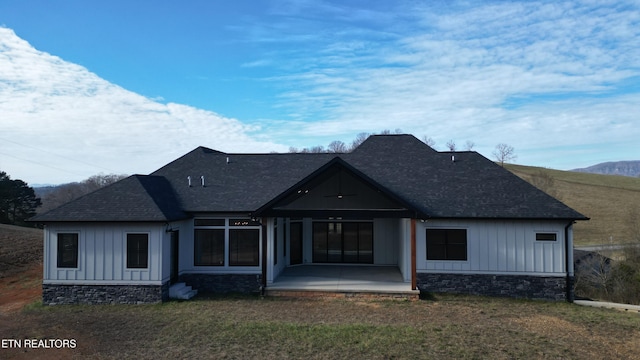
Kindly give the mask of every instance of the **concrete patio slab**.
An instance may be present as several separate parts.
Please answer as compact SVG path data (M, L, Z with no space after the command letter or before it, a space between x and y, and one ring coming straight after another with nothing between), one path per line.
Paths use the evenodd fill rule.
M388 293L407 292L414 293L409 282L404 282L401 274L398 268L394 266L327 265L302 265L287 268L277 277L273 283L267 286L267 290L291 290L314 291L353 292L365 292Z

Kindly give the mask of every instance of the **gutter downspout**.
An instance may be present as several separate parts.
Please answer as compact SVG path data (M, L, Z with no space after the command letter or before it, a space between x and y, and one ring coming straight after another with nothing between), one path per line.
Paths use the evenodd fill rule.
M566 298L568 302L573 303L575 299L575 294L573 289L575 276L574 271L573 241L573 236L572 225L576 222L573 220L567 224L564 229L565 241L565 253L566 275Z

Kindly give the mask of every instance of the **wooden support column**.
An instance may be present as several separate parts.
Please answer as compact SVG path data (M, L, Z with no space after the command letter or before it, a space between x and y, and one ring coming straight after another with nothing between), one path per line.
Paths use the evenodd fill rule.
M268 252L267 245L268 241L267 240L268 233L267 226L267 218L262 218L262 275L262 283L263 289L266 288L267 282L267 256Z
M416 260L416 219L412 217L410 224L411 228L410 235L411 259L411 286L412 290L416 290L417 288Z

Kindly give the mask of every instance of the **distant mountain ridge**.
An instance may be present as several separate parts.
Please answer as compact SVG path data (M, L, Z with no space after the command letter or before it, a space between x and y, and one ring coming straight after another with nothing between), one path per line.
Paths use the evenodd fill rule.
M621 161L600 163L589 167L571 170L578 172L601 174L610 175L620 175L625 176L636 177L640 176L640 160L634 161Z

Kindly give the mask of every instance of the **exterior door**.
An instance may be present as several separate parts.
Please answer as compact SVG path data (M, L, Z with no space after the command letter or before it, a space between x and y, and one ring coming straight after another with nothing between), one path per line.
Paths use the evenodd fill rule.
M373 224L370 222L314 222L313 227L313 263L354 263L373 264Z
M171 242L170 247L171 247L170 281L171 284L178 282L179 272L179 231L172 231L170 237L171 235L170 242Z

